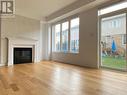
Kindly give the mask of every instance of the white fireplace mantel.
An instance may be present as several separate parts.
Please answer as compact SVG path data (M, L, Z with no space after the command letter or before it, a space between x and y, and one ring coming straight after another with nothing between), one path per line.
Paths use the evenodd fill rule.
M7 40L8 38L8 61L7 65L10 66L12 66L14 64L13 59L14 55L13 57L14 53L13 55L14 49L15 48L17 47L22 48L32 48L33 53L32 54L32 60L34 63L38 62L38 56L37 58L38 52L38 40L23 38L19 37L15 38L9 38L8 36Z

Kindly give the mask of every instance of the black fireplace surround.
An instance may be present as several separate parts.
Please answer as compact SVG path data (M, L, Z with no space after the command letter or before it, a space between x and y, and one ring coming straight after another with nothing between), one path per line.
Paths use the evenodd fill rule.
M14 64L18 64L27 63L32 63L32 48L14 48Z

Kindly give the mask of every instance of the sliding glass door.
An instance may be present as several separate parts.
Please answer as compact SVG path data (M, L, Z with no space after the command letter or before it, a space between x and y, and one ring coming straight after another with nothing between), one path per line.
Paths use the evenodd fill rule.
M126 22L127 22L126 17L126 13L122 13L122 14L113 15L101 17L100 22L100 29L101 33L100 38L100 46L101 44L100 48L101 54L100 53L101 57L101 65L102 67L106 67L114 69L127 70L126 55L127 52L126 51Z

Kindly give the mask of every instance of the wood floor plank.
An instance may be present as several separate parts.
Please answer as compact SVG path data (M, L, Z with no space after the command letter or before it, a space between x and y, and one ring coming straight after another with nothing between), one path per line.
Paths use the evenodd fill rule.
M125 72L118 72L106 70L99 69L94 69L82 67L66 64L64 64L56 62L45 61L37 64L23 64L15 65L12 67L4 67L0 68L0 95L127 95L127 73Z

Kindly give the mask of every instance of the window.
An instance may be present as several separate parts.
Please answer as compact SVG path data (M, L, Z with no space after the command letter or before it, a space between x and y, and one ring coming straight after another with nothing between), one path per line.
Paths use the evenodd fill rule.
M61 50L65 52L69 51L68 50L68 33L69 23L68 22L64 22L63 24L62 22L62 46Z
M60 51L60 24L56 24L58 25L55 25L55 51Z
M52 50L56 52L61 52L70 53L68 52L73 53L79 53L79 17L76 18L72 19L69 19L64 22L62 21L59 21L59 24L56 24L52 26Z
M79 18L76 18L71 20L70 33L70 51L76 53L80 52L79 51Z
M117 17L117 19L113 21L113 27L111 28L119 28L119 19Z
M126 34L125 34L123 35L122 36L122 45L126 45Z
M110 6L106 8L102 9L98 11L98 15L102 15L112 12L116 11L127 8L127 2L121 2L123 3L116 4L112 6Z

